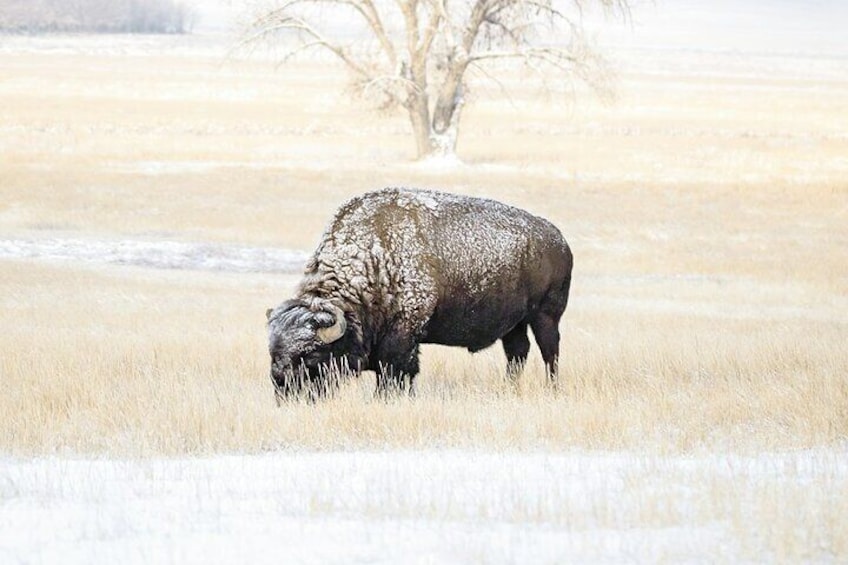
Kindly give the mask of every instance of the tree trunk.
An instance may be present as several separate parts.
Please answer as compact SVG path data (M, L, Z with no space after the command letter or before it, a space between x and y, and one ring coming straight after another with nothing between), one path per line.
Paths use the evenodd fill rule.
M450 96L440 96L431 118L426 95L415 97L407 107L416 145L416 155L419 160L432 157L445 158L455 158L459 122L463 103L462 87L459 83Z
M421 159L432 153L431 140L431 128L430 124L428 103L426 94L415 96L409 104L408 107L409 116L412 127L416 145L416 158Z
M436 104L433 114L432 127L430 136L432 149L432 153L441 157L455 157L458 133L462 107L464 104L462 80L460 74L454 82L446 82Z

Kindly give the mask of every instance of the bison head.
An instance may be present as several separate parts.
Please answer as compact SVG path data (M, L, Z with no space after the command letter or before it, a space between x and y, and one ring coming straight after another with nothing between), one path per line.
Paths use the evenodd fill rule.
M311 398L322 396L337 383L339 371L358 370L360 359L356 354L355 337L349 329L345 313L337 306L328 300L320 299L304 300L294 299L266 312L268 320L269 351L271 359L271 369L270 374L278 399L301 395Z

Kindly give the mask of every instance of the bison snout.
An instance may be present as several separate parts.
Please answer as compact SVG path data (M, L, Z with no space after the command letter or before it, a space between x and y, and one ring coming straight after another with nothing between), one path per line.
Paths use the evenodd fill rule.
M306 394L310 396L315 392L311 390L313 383L305 367L295 367L289 364L272 365L271 378L278 401L282 399L293 399Z

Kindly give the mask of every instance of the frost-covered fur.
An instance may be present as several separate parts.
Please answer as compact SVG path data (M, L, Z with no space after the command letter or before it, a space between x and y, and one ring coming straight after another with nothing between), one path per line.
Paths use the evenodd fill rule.
M567 303L572 267L572 253L558 229L546 220L492 200L414 189L388 188L351 199L339 208L308 264L295 298L274 310L269 317L269 337L272 359L272 376L279 387L292 378L290 368L301 366L314 382L321 366L332 358L353 369L377 371L379 393L396 386L410 385L418 371L418 347L421 342L460 346L476 352L501 339L512 369L519 369L529 353L528 325L532 328L551 376L555 376L559 343L558 323ZM347 333L337 342L325 344L315 341L316 316L331 310L333 304L345 313Z

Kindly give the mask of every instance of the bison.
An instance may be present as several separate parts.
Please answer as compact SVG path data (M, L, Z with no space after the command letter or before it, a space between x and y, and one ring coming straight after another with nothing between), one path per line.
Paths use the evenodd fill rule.
M493 200L418 189L388 188L353 197L338 209L306 267L295 297L267 311L271 377L278 399L300 394L320 395L331 387L332 365L358 373L367 369L377 373L377 395L400 389L413 393L413 381L419 371L419 344L429 343L464 347L475 353L500 339L507 357L509 374L514 375L524 366L530 346L527 329L531 327L551 380L556 378L559 348L559 321L567 305L573 261L571 250L559 230L547 220Z

